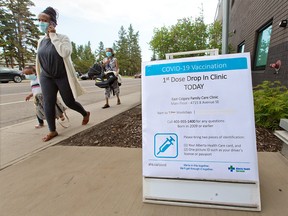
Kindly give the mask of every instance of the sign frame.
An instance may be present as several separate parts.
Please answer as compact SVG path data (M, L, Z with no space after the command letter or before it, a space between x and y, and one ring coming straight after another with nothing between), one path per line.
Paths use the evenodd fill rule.
M143 202L149 203L173 205L197 207L212 208L231 209L249 211L261 211L260 188L259 177L258 175L258 180L254 181L236 180L231 181L221 180L190 179L180 178L171 178L144 176L143 174ZM184 53L171 53L166 55L166 59L173 59L173 55L183 55ZM205 49L201 51L193 51L193 53L211 53ZM175 140L177 138L173 134L169 134L170 138ZM213 55L218 55L218 51L212 50L210 51L216 53ZM141 72L145 77L145 70ZM187 52L184 54L191 54L191 52ZM158 153L154 152L155 156ZM142 107L143 105L143 100L142 101Z

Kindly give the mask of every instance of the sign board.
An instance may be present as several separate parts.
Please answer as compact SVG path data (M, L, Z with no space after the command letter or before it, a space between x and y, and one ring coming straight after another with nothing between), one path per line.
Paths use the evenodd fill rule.
M144 201L149 201L177 203L177 201L191 205L200 205L211 204L227 206L233 208L237 207L254 210L260 210L260 196L254 113L250 61L250 55L246 53L238 54L215 56L186 58L142 63L142 119L143 141L143 165ZM225 190L231 191L243 195L240 199L231 197ZM199 192L201 188L208 192L201 195L205 197L199 198ZM218 198L220 192L223 199ZM193 193L196 188L198 193ZM173 187L173 192L169 192Z

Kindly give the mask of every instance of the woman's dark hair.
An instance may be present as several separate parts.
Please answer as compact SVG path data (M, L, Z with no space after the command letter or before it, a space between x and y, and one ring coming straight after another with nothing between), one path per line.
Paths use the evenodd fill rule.
M36 72L35 66L29 65L23 68L26 69L31 69L35 74Z
M47 7L42 13L44 13L50 16L51 21L55 23L57 26L57 20L58 14L55 10L55 9L51 7Z

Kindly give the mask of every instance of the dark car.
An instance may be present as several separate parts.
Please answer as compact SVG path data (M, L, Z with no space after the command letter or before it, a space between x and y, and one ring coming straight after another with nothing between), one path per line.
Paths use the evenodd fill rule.
M0 67L0 82L4 83L8 83L10 81L15 81L13 82L18 83L22 82L23 79L25 79L25 77L22 72L16 69L8 68L4 67Z
M141 78L141 73L138 73L134 75L134 78Z

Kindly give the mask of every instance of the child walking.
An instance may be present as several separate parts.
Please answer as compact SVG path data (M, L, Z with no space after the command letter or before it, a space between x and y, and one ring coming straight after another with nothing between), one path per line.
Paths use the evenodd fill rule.
M34 125L36 129L44 127L44 123L45 115L43 101L43 97L39 81L36 75L36 71L34 67L32 66L28 66L23 69L23 73L25 74L26 79L32 80L30 82L30 83L32 91L28 96L26 96L25 100L28 101L34 96L34 102L36 109L36 116L38 121L38 125ZM64 107L61 102L57 100L55 107L56 119L61 119L59 120L63 121L65 120L64 113L65 109L66 111L66 107ZM60 124L64 127L61 123Z

